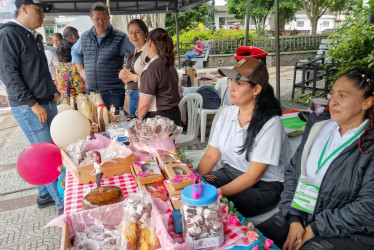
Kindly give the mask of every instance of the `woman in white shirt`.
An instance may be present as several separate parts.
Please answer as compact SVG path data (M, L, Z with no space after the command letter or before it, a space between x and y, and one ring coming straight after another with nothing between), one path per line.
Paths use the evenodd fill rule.
M231 79L230 92L230 102L234 105L223 109L217 123L208 149L199 164L197 171L209 182L222 190L222 194L234 203L239 212L246 217L255 216L271 210L278 204L283 187L283 172L289 158L289 144L282 125L280 117L282 112L278 101L275 97L273 89L269 82L269 75L265 65L257 59L247 58L241 61L232 69L220 69L218 73ZM211 172L214 167L219 160L224 164L224 168Z
M350 250L355 249L374 249L374 83L374 71L357 68L349 71L338 78L331 90L332 97L325 112L319 115L311 114L307 124L302 142L290 163L285 171L284 189L280 204L280 211L257 227L283 249L315 249L319 250L328 249Z
M141 74L149 61L145 47L146 41L148 34L148 29L143 20L138 19L134 19L129 22L128 27L128 33L130 42L135 46L135 51L129 55L126 65L120 72L119 77L126 85L128 90L129 96L129 112L131 116L134 116L137 109L138 109L139 97L139 88L138 83L140 79Z

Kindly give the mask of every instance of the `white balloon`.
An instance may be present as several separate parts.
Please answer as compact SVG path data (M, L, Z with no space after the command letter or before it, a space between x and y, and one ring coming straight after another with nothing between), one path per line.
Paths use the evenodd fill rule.
M77 141L86 137L90 134L91 128L90 123L87 117L78 111L74 110L66 110L56 115L52 121L50 130L52 139L57 146L64 149L69 145Z
M71 106L67 104L59 104L61 105L57 105L58 114L59 113L60 113L66 110L72 110Z

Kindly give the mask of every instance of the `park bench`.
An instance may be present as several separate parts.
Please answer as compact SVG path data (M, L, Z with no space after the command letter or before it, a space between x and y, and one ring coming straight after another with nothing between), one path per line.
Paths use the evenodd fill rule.
M295 89L297 88L301 88L301 93L304 94L306 89L312 89L312 95L316 95L315 94L317 90L322 90L326 95L328 91L328 83L327 79L329 74L329 67L332 61L331 57L326 56L327 52L331 47L331 39L322 39L318 50L315 58L306 60L301 60L296 63L294 69L294 74L292 92L291 98L294 99ZM316 88L317 81L321 80L325 77L325 83L324 88ZM302 74L301 81L296 84L296 78L297 70L301 70ZM312 86L308 86L311 84L312 82Z
M194 68L199 69L203 69L203 63L208 60L208 58L210 50L210 43L204 43L204 50L201 54L201 55L191 58L191 62L192 60L194 64Z

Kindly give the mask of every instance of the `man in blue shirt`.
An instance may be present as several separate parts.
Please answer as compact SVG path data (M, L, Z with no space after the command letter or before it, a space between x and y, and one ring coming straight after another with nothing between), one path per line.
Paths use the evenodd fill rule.
M98 2L92 5L90 12L91 19L94 25L89 31L84 32L77 42L72 48L72 63L75 64L81 77L86 81L87 95L92 91L100 93L105 105L109 109L111 105L115 106L117 110L124 106L125 91L123 82L119 78L118 72L123 68L124 55L131 52L135 49L126 34L112 27L108 10L103 3Z

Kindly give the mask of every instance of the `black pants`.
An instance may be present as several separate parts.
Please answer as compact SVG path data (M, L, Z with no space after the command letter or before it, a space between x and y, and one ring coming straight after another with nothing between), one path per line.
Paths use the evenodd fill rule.
M271 210L277 206L280 200L280 195L283 190L283 183L279 182L269 182L259 181L253 186L235 195L226 198L233 202L235 206L242 215L246 217L251 217L259 215L267 212ZM244 173L226 164L224 167L216 171L213 171L211 174L217 177L213 183L210 183L218 188L223 186L235 179Z
M166 117L175 122L173 123L178 126L182 126L181 115L180 111L178 106L173 108L172 109L159 111L152 112L148 112L145 118L152 118L158 115L164 117Z
M100 174L96 174L96 181L97 187L101 187L100 182L102 178L103 174L104 173L98 173Z
M320 236L316 236L316 237L307 242L302 246L301 250L354 250L358 249L363 250L374 250L374 246L370 246L363 243L355 239L348 237L336 237L328 238ZM285 242L287 238L289 230L289 221L287 220L278 212L267 220L256 227L265 235L265 236L273 240L276 245L281 248Z

